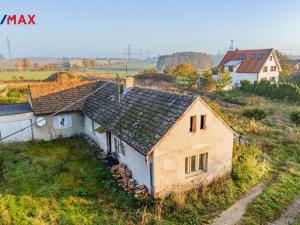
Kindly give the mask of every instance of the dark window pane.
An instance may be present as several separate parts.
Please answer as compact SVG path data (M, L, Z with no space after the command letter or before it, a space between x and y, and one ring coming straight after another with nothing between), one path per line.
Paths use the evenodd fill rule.
M191 172L195 172L196 170L196 156L192 156L191 159Z

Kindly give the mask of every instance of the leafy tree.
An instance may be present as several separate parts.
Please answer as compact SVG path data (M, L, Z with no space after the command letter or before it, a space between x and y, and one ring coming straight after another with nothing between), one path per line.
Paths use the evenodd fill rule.
M201 90L206 91L211 91L216 89L216 81L213 77L212 75L213 75L212 71L210 70L205 70L201 75L199 79L199 88L200 86Z
M18 71L26 71L30 70L30 61L26 60L28 59L22 58L24 59L20 59L17 61L15 66Z
M197 69L190 64L188 63L181 63L171 70L170 72L177 77L181 77L187 79L189 81L189 85L192 86L194 83L195 85L196 78L197 80L198 73Z
M222 90L227 86L231 84L232 80L232 78L229 71L227 70L223 70L225 71L219 71L218 76L218 80L217 78L216 85L218 90Z
M281 51L276 51L276 54L282 69L282 72L281 70L280 75L286 77L286 76L290 76L292 74L293 70L293 64L291 62L290 58L286 55L280 52Z

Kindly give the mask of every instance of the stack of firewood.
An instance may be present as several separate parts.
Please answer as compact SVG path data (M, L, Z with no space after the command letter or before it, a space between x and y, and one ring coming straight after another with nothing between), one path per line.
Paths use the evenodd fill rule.
M126 192L129 192L134 194L134 197L138 198L141 197L147 197L148 195L148 191L146 186L137 184L137 183L132 177L132 172L124 165L119 164L111 167L111 171L113 176L120 186L122 186Z

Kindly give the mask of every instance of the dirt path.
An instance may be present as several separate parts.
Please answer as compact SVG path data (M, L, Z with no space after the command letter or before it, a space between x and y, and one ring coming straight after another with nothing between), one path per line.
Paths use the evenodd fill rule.
M220 214L219 217L215 218L210 225L235 225L242 217L245 212L248 205L251 202L260 194L261 194L264 188L265 184L266 183L260 183L260 184L254 187L244 196L233 205L225 211Z
M300 212L300 194L296 199L288 208L281 216L278 220L271 224L269 225L289 225L293 223L294 219Z

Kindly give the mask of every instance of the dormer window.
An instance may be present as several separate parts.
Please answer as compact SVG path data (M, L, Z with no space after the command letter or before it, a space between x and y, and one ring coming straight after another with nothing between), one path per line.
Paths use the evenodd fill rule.
M251 58L252 59L256 59L257 55L258 54L253 54Z
M245 54L241 54L240 56L240 60L247 58L246 57L246 55Z
M263 54L259 54L258 57L260 59L262 59L263 58Z

